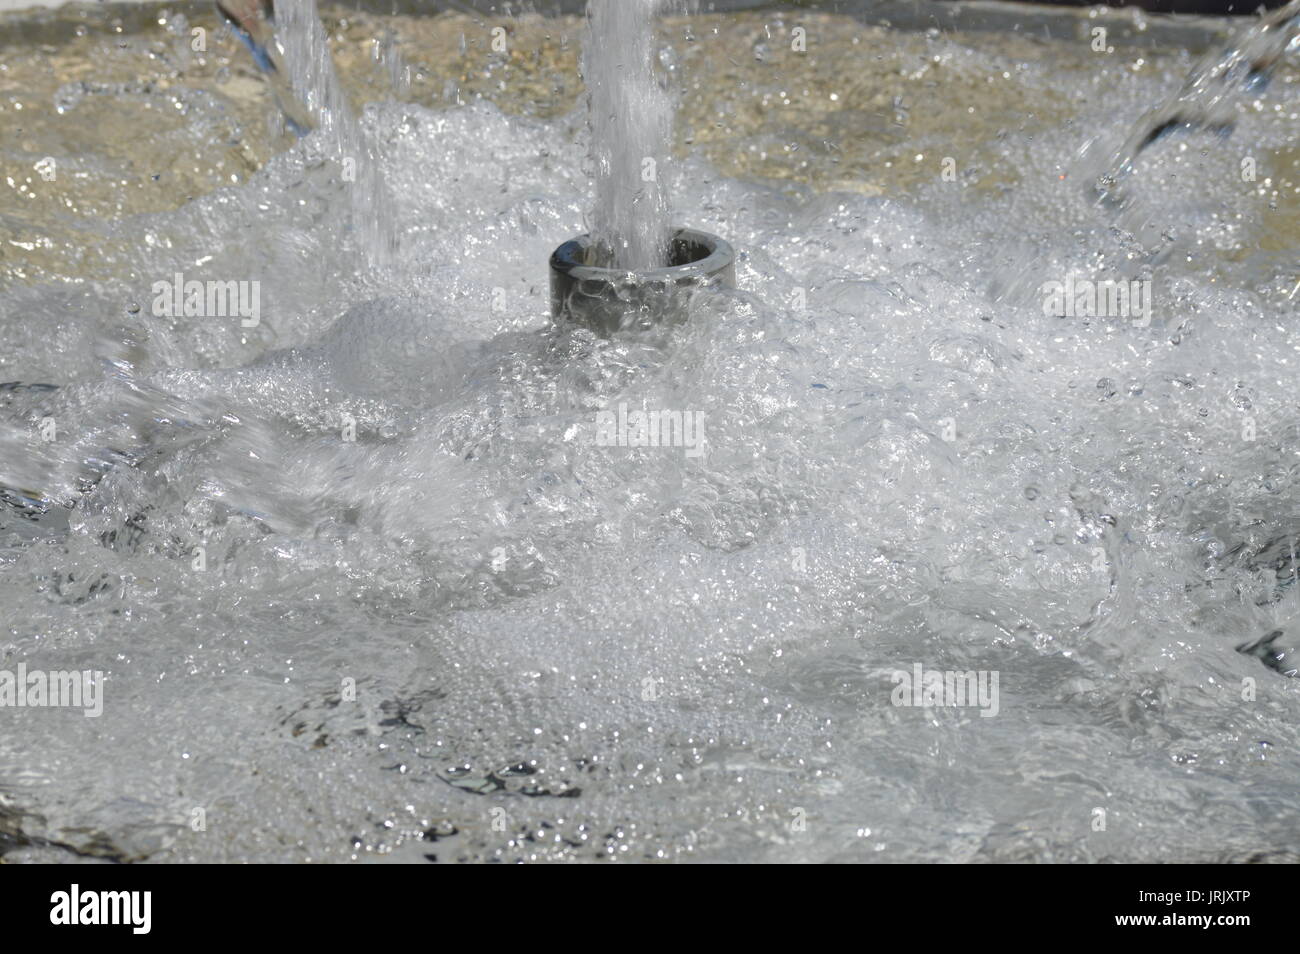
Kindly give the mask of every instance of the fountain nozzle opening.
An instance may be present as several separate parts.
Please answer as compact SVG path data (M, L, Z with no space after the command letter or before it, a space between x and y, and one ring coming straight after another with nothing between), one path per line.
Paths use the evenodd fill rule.
M735 256L731 245L714 234L681 228L674 230L669 246L668 266L636 272L602 265L612 257L586 234L571 240L558 247L550 258L552 317L558 323L577 323L605 336L621 330L640 329L686 319L686 303L693 289L709 286L735 288Z

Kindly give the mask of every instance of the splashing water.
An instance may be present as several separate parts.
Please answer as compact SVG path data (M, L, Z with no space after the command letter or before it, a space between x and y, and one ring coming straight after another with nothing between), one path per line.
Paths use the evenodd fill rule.
M1164 284L1151 322L1061 317L983 294L1002 251L1032 233L1052 274L1122 267L1133 249L1091 218L1094 197L1059 176L1083 129L1103 128L1176 90L1188 65L1175 53L1151 71L1105 70L1068 43L882 32L800 11L818 49L782 59L771 14L705 20L682 62L700 108L681 121L721 137L718 152L685 157L677 194L698 225L734 239L741 289L702 293L684 325L608 341L548 324L544 262L557 241L579 230L590 202L577 100L543 117L517 107L523 59L500 101L451 88L483 59L447 64L430 102L369 105L357 122L374 143L404 244L383 287L355 273L359 236L340 232L347 200L312 136L287 145L242 181L198 189L161 177L176 202L120 217L61 212L85 196L58 179L0 199L18 230L0 262L0 380L50 383L0 386L0 667L105 671L104 713L10 710L0 741L0 848L6 859L309 860L1158 861L1293 858L1300 849L1300 605L1295 568L1300 526L1294 273L1253 255L1264 229L1300 231L1287 202L1269 222L1260 195L1225 172L1223 155L1147 151L1142 161L1179 178L1159 195L1194 239L1160 265ZM191 70L166 89L122 83L59 96L71 118L25 103L25 134L43 146L122 114L154 123L167 146L224 158L231 91ZM149 311L150 283L180 270L202 279L263 275L261 323ZM893 676L919 662L929 670L1001 673L999 712L892 705ZM600 415L625 407L690 413L703 424L701 447L614 445L600 439ZM884 197L863 186L885 164L854 148L889 135L892 118L871 127L870 95L892 82L916 103ZM993 169L1018 173L1011 189L940 180L937 150L961 133ZM1279 155L1298 135L1274 94L1239 117L1238 136ZM167 38L155 26L143 39L104 32L88 58L135 75L137 50ZM761 153L793 170L823 162L827 178L772 185L725 162ZM115 145L91 141L75 186L116 188ZM474 22L436 19L428 28L450 50ZM39 236L22 216L46 200L56 204ZM3 161L31 163L18 138L0 137ZM48 68L7 50L9 70ZM577 20L535 28L558 37ZM536 70L546 91L562 71Z
M1267 13L1256 23L1247 28L1225 49L1208 54L1189 74L1176 94L1161 106L1141 118L1119 148L1107 161L1107 168L1097 179L1095 185L1099 199L1112 206L1123 207L1129 201L1123 194L1123 184L1132 174L1140 156L1158 141L1176 132L1208 131L1226 139L1235 129L1238 105L1248 96L1257 94L1266 87L1287 56L1300 48L1300 0L1292 0L1285 6Z
M1120 232L1132 245L1126 277L1150 279L1157 267L1175 251L1178 228L1170 224L1165 186L1139 174L1139 169L1157 148L1182 134L1214 136L1220 153L1235 130L1252 97L1260 96L1290 55L1300 48L1300 0L1293 0L1284 7L1266 13L1257 22L1239 31L1232 41L1205 54L1180 83L1178 89L1154 108L1144 110L1116 142L1103 134L1090 137L1061 178L1082 184L1090 206L1087 215ZM994 274L989 291L994 300L1029 299L1037 290L1035 278L1052 270L1040 248L1023 247ZM1231 171L1241 181L1252 179L1240 168ZM1254 162L1253 158L1242 156L1242 162Z
M665 180L673 127L673 96L660 83L655 71L656 17L665 6L665 0L589 0L589 28L582 68L589 93L589 109L596 194L590 229L598 244L610 250L612 265L632 271L660 267L666 260L671 221L671 208Z

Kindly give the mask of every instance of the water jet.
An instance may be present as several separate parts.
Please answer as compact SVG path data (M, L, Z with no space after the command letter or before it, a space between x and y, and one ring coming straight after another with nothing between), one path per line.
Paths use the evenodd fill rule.
M589 232L562 244L549 258L552 316L557 324L576 323L603 335L683 320L691 291L706 286L735 287L734 254L728 242L705 232L672 226L672 203L659 169L670 160L674 118L674 100L656 74L655 16L672 5L668 0L590 0L583 77L587 85L595 195Z

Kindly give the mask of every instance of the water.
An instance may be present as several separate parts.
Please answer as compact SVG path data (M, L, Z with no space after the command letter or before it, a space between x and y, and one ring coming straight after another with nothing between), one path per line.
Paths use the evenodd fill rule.
M1241 31L1227 46L1204 57L1185 79L1176 95L1135 123L1119 150L1109 159L1108 167L1096 183L1099 196L1113 205L1123 205L1122 184L1132 173L1143 152L1165 137L1178 132L1209 132L1224 139L1229 138L1236 124L1239 105L1268 85L1289 54L1300 48L1300 2L1294 1L1283 7L1266 13L1256 23Z
M492 59L487 30L459 17L420 38L448 55L414 62L412 103L372 104L359 113L403 240L389 266L368 267L341 168L307 137L230 183L229 141L257 151L268 100L241 101L237 79L176 65L165 30L84 46L102 84L22 99L24 140L2 137L11 239L0 262L0 380L29 383L0 391L0 484L29 493L0 506L0 667L104 670L104 714L10 709L0 741L0 830L7 859L410 861L480 859L798 861L1287 860L1300 850L1300 703L1290 671L1300 613L1290 556L1300 529L1296 497L1296 134L1291 66L1242 104L1231 143L1247 143L1263 174L1243 183L1237 154L1169 139L1145 151L1137 171L1173 238L1162 260L1097 216L1092 194L1064 175L1083 140L1177 91L1191 63L1175 52L1101 70L1087 48L1017 38L895 34L801 13L815 46L787 52L792 21L769 15L666 24L682 75L682 153L667 185L693 225L727 236L739 251L739 291L704 294L684 327L611 342L548 326L545 259L591 209L585 126L572 59L582 23L513 23L519 57ZM987 287L1026 242L1041 249L1034 281L1155 275L1152 320L1048 315L1039 300L990 302ZM999 713L892 706L893 673L923 667L999 673ZM153 314L151 285L180 271L193 280L260 280L261 319ZM114 139L88 139L76 177L42 186L30 163L103 115L158 144L137 190ZM701 415L704 452L602 443L599 413L624 406ZM371 60L351 61L340 47L343 81L363 86ZM130 84L139 69L177 72L167 89ZM32 54L28 84L48 73L47 53Z
M590 129L596 193L590 228L599 245L611 250L611 264L633 272L667 265L667 250L673 215L666 185L673 129L673 100L656 71L657 49L655 17L666 5L664 0L590 0L589 27L583 61L583 75L589 90Z
M1156 267L1177 250L1180 223L1166 214L1171 196L1182 186L1169 162L1151 158L1163 148L1184 151L1190 147L1224 161L1225 171L1244 184L1257 182L1259 158L1255 144L1232 135L1246 110L1262 108L1259 96L1300 47L1300 0L1295 0L1283 7L1263 13L1255 23L1248 22L1198 60L1172 94L1162 97L1156 106L1143 109L1137 120L1089 135L1061 177L1082 184L1095 206L1091 221L1114 230L1129 244L1129 263L1121 268L1127 277L1150 280ZM990 285L995 300L1018 296L1025 301L1037 293L1036 280L1051 267L1037 250L1027 249L1009 260ZM1273 213L1279 206L1275 197L1266 208Z
M351 227L357 230L361 239L359 247L371 265L385 265L395 252L397 237L392 231L391 199L379 172L379 161L372 144L362 131L337 75L315 0L275 0L275 32L283 46L283 58L287 68L287 81L319 131L308 147L321 150L322 158L337 165L343 181L352 184L347 190L352 216Z

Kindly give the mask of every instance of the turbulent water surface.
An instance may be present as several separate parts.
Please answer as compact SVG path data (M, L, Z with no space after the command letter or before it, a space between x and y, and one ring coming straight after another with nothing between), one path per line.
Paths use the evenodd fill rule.
M406 83L359 113L401 246L375 263L344 158L266 125L271 103L228 36L196 54L179 13L116 35L103 17L58 42L68 59L57 83L17 39L0 55L1 380L0 437L0 668L103 671L103 715L44 707L0 711L0 848L8 861L87 857L144 860L649 860L916 861L1276 859L1300 850L1300 701L1293 675L1300 622L1291 552L1300 531L1295 75L1287 70L1234 105L1235 132L1166 137L1140 155L1121 225L1076 172L1080 158L1118 147L1136 116L1178 90L1192 58L1148 48L1093 52L1089 39L896 34L837 18L773 13L670 21L659 60L684 90L678 147L665 173L685 223L724 235L738 250L739 291L701 294L684 326L611 341L549 326L546 257L591 211L586 115L576 78L579 20L328 19L348 88L373 101L377 74ZM893 705L894 674L918 666L998 675L997 710ZM1098 317L1044 306L1044 282L1151 281L1147 312ZM694 446L621 446L604 427L623 408L691 415ZM177 313L169 288L189 281L260 282L243 316Z

